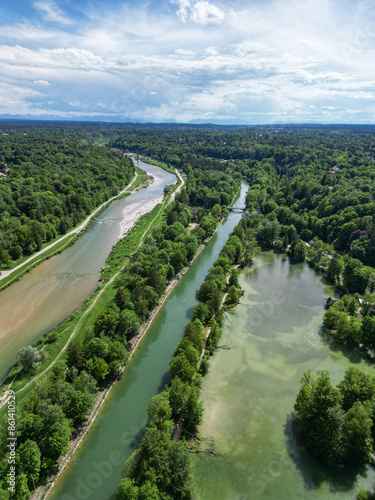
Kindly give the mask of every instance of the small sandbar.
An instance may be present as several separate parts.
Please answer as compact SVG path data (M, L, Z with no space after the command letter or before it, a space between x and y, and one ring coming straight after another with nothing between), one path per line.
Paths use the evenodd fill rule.
M135 200L130 204L125 207L122 213L122 221L120 222L119 235L120 240L126 235L140 217L149 212L157 205L163 202L163 195L154 196L151 194L149 200ZM150 185L153 191L160 185L165 181L164 176L150 171L148 174L152 179Z

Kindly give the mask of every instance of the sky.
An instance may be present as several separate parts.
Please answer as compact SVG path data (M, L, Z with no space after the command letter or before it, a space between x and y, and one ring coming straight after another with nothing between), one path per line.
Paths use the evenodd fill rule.
M27 116L31 118L99 119L114 121L257 124L314 123L375 123L375 8L373 0L163 0L156 1L83 0L2 0L0 7L0 116Z

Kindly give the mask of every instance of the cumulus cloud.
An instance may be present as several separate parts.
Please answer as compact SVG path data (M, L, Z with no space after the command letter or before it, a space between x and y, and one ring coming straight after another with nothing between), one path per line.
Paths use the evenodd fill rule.
M192 22L204 25L214 25L221 24L224 19L224 11L218 7L216 5L205 0L170 0L179 6L177 13L178 17L185 23L188 22Z
M38 10L46 21L67 25L72 23L71 19L68 18L59 7L54 0L38 0L34 2L34 8Z

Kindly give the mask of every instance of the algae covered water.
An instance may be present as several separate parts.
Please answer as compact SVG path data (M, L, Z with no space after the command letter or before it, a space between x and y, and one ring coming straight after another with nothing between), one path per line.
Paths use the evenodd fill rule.
M267 252L257 258L255 267L242 273L240 283L245 293L235 311L227 314L220 345L228 344L231 350L219 349L211 360L210 370L204 380L201 395L205 410L203 423L199 430L200 437L204 439L203 448L214 448L219 457L199 453L192 456L196 500L271 500L354 499L360 487L372 488L375 482L375 470L369 466L357 468L328 468L310 455L302 444L297 442L293 430L294 413L293 408L300 385L300 379L305 371L329 370L334 385L342 379L345 371L352 364L365 372L375 375L374 369L364 358L348 349L323 332L321 328L325 299L334 292L322 282L322 278L305 264L292 265L287 257Z

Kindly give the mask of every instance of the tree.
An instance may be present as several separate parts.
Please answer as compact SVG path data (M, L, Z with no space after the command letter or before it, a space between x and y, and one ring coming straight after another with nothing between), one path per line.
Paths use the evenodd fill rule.
M187 382L191 381L195 373L195 367L190 364L190 363L184 354L178 354L180 355L174 356L169 366L172 378L179 377L183 382Z
M357 401L363 402L372 400L375 396L375 382L373 378L359 370L357 367L349 367L345 373L344 379L337 386L343 396L342 406L347 412L354 404Z
M238 281L239 275L239 271L236 267L232 272L229 279L229 286L232 286L239 287L239 283Z
M189 384L183 381L177 377L173 377L172 380L171 385L169 389L169 404L172 409L173 413L173 418L175 419L183 413L187 400L189 393Z
M93 338L89 343L86 349L85 355L87 359L96 357L101 358L106 358L108 354L108 345L100 338Z
M183 269L183 268L187 263L187 259L186 255L185 250L180 247L176 247L172 253L170 259L170 263L176 273L177 273Z
M327 273L330 279L335 283L337 283L340 276L343 270L344 266L342 262L342 261L336 253L333 258L330 261L328 268Z
M301 380L301 387L297 397L295 408L297 415L297 421L301 430L306 437L307 444L314 454L331 463L340 463L342 459L343 425L344 425L343 414L341 407L342 396L339 390L332 386L328 371L318 371L315 378L309 371L305 373Z
M104 380L107 375L108 375L110 370L109 369L108 365L104 359L96 357L89 359L86 364L86 367L89 373L97 380Z
M345 415L346 422L347 442L349 459L351 463L356 463L363 464L368 462L371 458L370 453L372 449L372 439L371 435L372 421L370 408L365 404L357 400Z
M205 324L209 321L210 317L210 312L206 304L199 302L193 311L193 320L198 320L203 324Z
M371 311L375 308L375 295L368 294L364 297L361 309L362 316L366 316L370 315Z
M83 349L80 343L73 341L68 345L67 352L67 366L77 368L80 372L84 368L85 364L85 360L84 353Z
M111 307L107 307L105 310L100 313L94 324L94 332L97 337L102 333L109 336L113 336L116 330L119 320L119 310L114 303Z
M87 392L91 394L93 394L97 391L98 387L97 383L93 376L85 371L82 371L78 377L74 380L74 388L81 392Z
M151 287L155 289L159 296L163 293L165 289L166 283L165 277L158 271L156 269L152 269L149 275L148 279L148 283Z
M350 289L353 293L357 292L363 294L365 291L368 284L369 279L369 275L368 271L358 259L348 258L345 265L343 273L344 281L344 285Z
M363 342L367 345L372 348L375 348L375 318L372 318L368 316L364 316L362 323L362 336Z
M213 292L214 287L215 288L214 284L210 281L205 280L202 284L198 290L196 291L195 296L196 300L199 302L207 303L210 299Z
M172 409L169 404L168 399L168 391L163 391L163 392L153 397L149 406L147 410L148 417L147 422L147 427L155 426L160 429L164 426L165 422L171 420L172 413ZM173 422L172 427L173 429Z
M359 490L359 491L357 495L357 500L374 500L375 498L375 493L370 493L372 492L363 489Z
M185 329L184 335L190 340L198 352L201 353L203 349L204 344L203 333L203 325L199 319L196 319L190 322L189 322Z
M256 238L252 237L247 242L244 254L244 263L247 265L252 265L254 257L258 255L261 251L261 247L259 246L257 241Z
M323 321L324 327L328 329L329 330L335 330L340 316L341 316L341 312L337 308L333 306L328 309L324 315Z
M45 449L44 454L54 460L58 459L60 455L64 454L68 451L70 438L72 431L68 419L65 418L55 423L49 428L48 427L47 436L44 442Z
M83 422L89 410L94 402L94 397L87 392L81 392L77 390L72 389L69 394L69 400L65 412L68 418L71 419L75 427L76 427Z
M225 303L228 306L232 306L238 304L240 296L238 289L237 289L234 285L229 288L228 294L226 298Z
M41 356L37 348L30 346L21 347L17 354L17 358L21 365L23 370L28 373L32 373L36 371L37 367L41 364Z
M119 341L113 341L109 343L108 344L108 351L107 360L108 362L117 361L122 364L128 359L129 355L123 343Z
M216 206L215 204L211 210L211 213L213 217L218 217L219 215L222 211L221 206L218 204L216 204Z
M117 331L118 335L125 341L128 341L139 333L140 327L140 322L139 318L135 312L127 309L124 309L120 314Z
M154 485L152 481L147 481L139 487L139 500L163 500L163 496L160 493L158 488L156 484L155 483Z
M18 450L19 462L19 468L20 472L25 474L28 479L28 484L29 488L33 488L33 479L36 485L38 481L41 465L41 453L38 446L36 442L29 439L23 443L19 446Z
M209 237L214 233L217 223L215 218L211 216L204 216L200 221L200 228L204 230L206 236Z
M15 498L17 498L17 500L26 500L30 498L30 492L28 486L28 479L25 473L21 473L21 474L16 475L16 485L15 490L16 488Z
M199 399L199 390L194 386L190 388L189 394L185 403L182 414L185 422L190 432L194 432L198 426L202 423L203 410L203 406Z
M336 326L336 336L341 340L346 340L350 334L350 321L346 312L340 312L340 313L337 319Z
M293 256L295 260L299 262L303 262L305 260L306 256L306 245L302 241L298 241L294 247Z
M188 360L192 366L196 367L198 363L199 359L199 355L193 344L187 337L183 337L180 341L178 345L174 354L176 356L180 354L183 354Z
M134 484L134 480L127 477L123 479L122 479L118 490L116 496L116 500L139 500L139 491L138 487Z
M117 290L115 298L115 302L120 311L125 310L123 309L129 308L130 302L130 292L126 289L125 289L121 287Z

